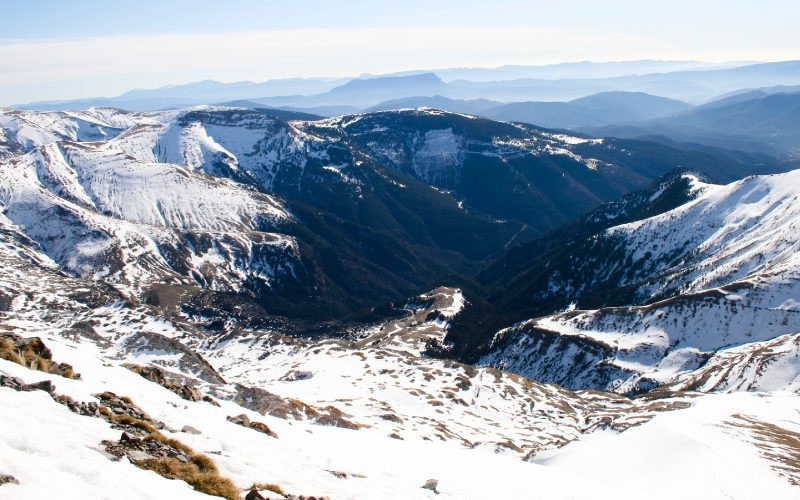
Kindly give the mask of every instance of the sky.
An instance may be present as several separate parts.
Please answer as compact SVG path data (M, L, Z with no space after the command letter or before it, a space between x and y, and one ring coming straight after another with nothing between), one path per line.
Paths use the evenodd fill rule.
M0 28L0 105L45 100L118 95L133 88L149 88L209 79L226 82L296 77L339 77L452 67L492 67L508 64L551 64L560 62L653 59L721 61L800 59L799 0L686 0L656 1L628 0L482 0L327 1L315 0L111 0L3 0Z

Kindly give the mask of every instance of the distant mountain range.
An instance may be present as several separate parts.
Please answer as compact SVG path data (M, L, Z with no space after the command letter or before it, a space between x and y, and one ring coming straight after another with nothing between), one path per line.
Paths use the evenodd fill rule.
M403 76L427 72L434 73L446 81L465 80L479 82L488 82L521 79L562 79L609 78L633 75L639 75L680 71L720 69L732 68L757 63L756 61L744 61L715 63L691 61L639 60L637 61L600 62L589 61L561 63L539 66L517 65L506 65L494 68L455 68L402 72L384 76Z
M733 149L761 152L776 156L794 158L800 157L800 87L778 87L778 88L754 90L737 94L670 116L640 122L594 127L577 127L582 130L596 134L631 138L635 137L671 143L698 143ZM786 89L793 92L785 93Z
M159 110L214 103L228 106L282 110L281 118L307 120L353 113L424 107L481 116L497 120L521 122L547 128L573 130L594 135L648 140L682 148L696 149L698 145L756 152L791 160L800 157L800 147L797 143L800 108L800 60L773 63L713 65L689 62L635 61L624 63L574 63L550 66L512 66L490 69L451 69L434 72L410 72L387 76L331 79L318 78L273 80L261 83L248 82L224 83L206 81L146 90L133 90L113 98L35 103L19 107L27 109L87 109L93 105L132 110ZM574 75L596 75L591 78L562 78ZM445 79L473 75L475 80ZM504 80L488 80L489 76L516 78Z
M690 106L684 102L637 92L605 92L567 102L527 102L511 103L485 110L481 114L496 119L525 122L552 128L559 128L579 130L584 128L631 121L639 121L664 116L688 109Z
M427 72L413 72L390 76L331 79L318 78L273 80L261 83L249 82L224 83L208 81L144 90L133 90L116 97L86 99L71 101L47 101L14 106L29 109L84 109L95 106L109 106L132 110L155 110L201 104L212 104L235 100L248 100L273 108L286 106L307 108L325 106L348 106L367 108L385 101L413 96L442 96L453 99L486 99L504 102L531 101L568 101L598 93L616 91L643 92L698 104L719 95L744 89L780 85L796 85L800 79L800 61L719 66L697 63L640 61L628 63L577 63L544 67L507 67L492 69L443 70Z

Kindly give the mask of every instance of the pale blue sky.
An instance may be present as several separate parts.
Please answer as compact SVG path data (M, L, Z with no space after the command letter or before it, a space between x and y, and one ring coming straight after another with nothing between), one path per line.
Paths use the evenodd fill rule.
M0 104L38 100L118 94L134 87L151 87L209 78L225 81L254 80L300 76L340 76L453 66L496 66L506 64L545 64L577 60L686 59L715 61L800 59L800 3L796 0L680 0L649 2L638 0L485 1L459 0L385 2L353 0L349 1L163 0L114 1L6 0L2 5L3 19L0 29Z

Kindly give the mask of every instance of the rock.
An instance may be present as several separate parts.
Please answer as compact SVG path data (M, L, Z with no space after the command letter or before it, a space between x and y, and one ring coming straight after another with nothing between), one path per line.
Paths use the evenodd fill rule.
M189 425L184 425L181 431L185 433L196 435L199 435L203 433L199 430Z
M117 459L126 457L132 462L140 462L144 460L163 458L173 458L181 462L186 463L190 462L189 458L184 451L174 446L169 440L165 441L150 438L142 439L132 436L127 432L123 432L118 441L110 441L106 440L101 443L105 451Z
M244 414L236 416L228 416L227 420L238 425L255 430L262 433L269 435L270 437L277 438L277 434L272 431L266 424L259 422L253 422Z
M132 437L126 432L122 432L119 442L125 444L128 446L132 446L141 447L142 443L141 439Z
M177 369L185 373L193 373L201 380L213 384L225 384L225 381L207 361L197 353L183 344L179 341L154 332L138 332L129 336L123 342L123 347L127 352L148 353L155 352L173 354L177 359Z
M19 482L14 476L6 474L0 474L0 487L1 485L10 484L20 484Z
M23 390L31 391L38 390L42 390L51 394L55 391L55 387L50 380L44 380L36 383L28 384Z
M339 409L330 405L318 410L319 416L315 419L317 424L322 425L333 426L348 429L357 430L366 425L364 425L355 423L347 419L352 416L343 412Z
M7 387L17 391L22 391L26 385L22 379L15 377L0 375L0 387Z
M261 414L266 414L284 419L291 418L300 420L307 418L315 418L320 414L314 408L307 404L295 399L282 397L271 393L263 389L236 384L236 392L233 398L226 398L243 407Z
M112 392L106 391L106 392L95 395L101 402L108 411L117 416L121 416L125 415L148 423L157 429L162 429L165 427L163 423L155 420L146 413L128 398L118 396ZM118 428L124 428L123 425L111 423Z
M82 375L75 373L73 368L70 364L64 363L55 363L48 368L48 373L63 376L66 378L70 378L80 380Z
M57 363L52 360L52 354L49 349L39 337L24 338L10 333L0 333L0 352L3 358L15 362L33 370L35 370L62 376L68 378L81 378L74 371L71 365L64 363Z
M50 380L47 380L30 384L26 384L22 379L15 377L0 375L0 387L7 387L17 391L31 391L42 390L51 394L55 391L55 387Z
M433 491L438 494L437 487L438 489L438 480L436 479L428 479L422 487L423 489L427 489Z
M236 392L233 397L223 397L259 414L266 414L284 419L291 418L299 420L310 419L321 425L327 425L356 430L366 425L351 422L344 417L351 417L335 407L316 408L299 400L291 398L284 398L259 388L250 387L235 383Z
M203 396L198 389L192 386L188 385L183 385L175 392L181 397L189 401L203 401Z
M238 425L246 427L250 427L250 419L245 414L241 414L237 416L227 416L227 420Z
M278 438L277 434L270 429L266 424L259 422L251 422L250 428L257 431L265 434L271 436L269 437Z
M285 381L296 381L305 380L309 379L313 377L313 373L311 371L295 370L286 373L280 380Z
M126 453L130 461L135 462L147 460L156 458L154 456L147 453L143 451L135 450L128 450Z
M176 394L182 398L189 401L202 401L204 397L197 388L180 379L177 375L171 374L159 367L151 365L147 366L143 366L127 363L123 366L150 381L158 384Z
M266 500L259 492L255 490L251 490L245 497L245 500Z
M217 407L220 407L220 404L210 396L206 395L205 394L202 398L203 402L207 402Z

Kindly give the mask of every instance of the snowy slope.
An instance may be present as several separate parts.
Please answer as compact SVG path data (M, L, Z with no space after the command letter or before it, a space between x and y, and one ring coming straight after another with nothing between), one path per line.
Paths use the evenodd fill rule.
M396 439L452 441L471 448L485 448L522 457L576 439L584 432L611 424L618 429L648 420L659 403L638 402L591 393L574 393L489 369L420 357L425 340L445 337L447 310L458 300L459 292L452 289L438 289L429 295L437 298L428 306L410 310L414 314L355 334L354 340L301 341L263 332L244 332L204 343L198 349L227 380L263 388L280 395L295 398L322 408L333 405L354 416L353 421Z
M800 393L800 334L791 334L777 337L767 341L747 343L742 345L718 351L699 369L679 376L676 382L670 384L670 388L676 390L699 390L704 392L717 391L763 391L785 389Z
M662 215L609 229L595 238L615 247L611 258L601 256L605 263L595 274L585 273L586 280L601 274L620 277L617 285L631 286L647 305L583 311L576 310L527 321L499 333L494 340L496 349L481 362L575 388L605 388L625 392L646 389L673 381L708 364L707 370L734 355L753 363L763 352L758 343L800 331L800 280L798 255L800 218L800 170L784 174L749 178L726 186L708 187L697 199ZM704 387L724 388L759 387L766 371L739 368L741 379ZM798 373L798 365L784 362L783 386L790 385ZM553 277L552 287L560 287L558 275ZM592 262L590 256L579 265Z
M796 396L788 393L727 396L676 395L665 399L647 398L635 400L597 392L573 392L492 370L421 358L415 352L427 338L441 336L448 320L463 306L457 290L440 289L409 302L409 315L354 335L353 341L291 341L268 331L206 339L181 320L163 318L152 308L118 300L114 289L92 289L90 282L63 275L45 257L19 253L28 247L11 233L1 233L0 258L10 273L0 286L2 296L12 299L0 315L3 332L41 336L57 360L70 363L81 376L81 380L64 379L0 360L0 375L20 377L26 383L52 379L58 393L83 402L98 401L96 394L108 390L128 397L166 427L162 432L210 456L222 473L242 489L253 482L274 482L290 493L346 499L411 498L641 498L643 485L657 483L665 471L688 480L665 490L647 490L651 498L673 498L676 492L708 491L706 498L751 498L754 483L772 498L792 498L796 491L774 457L764 453L761 437L746 426L729 424L741 412L755 425L777 425L788 433L797 427L790 420L799 404ZM3 473L15 476L21 484L2 486L4 499L51 495L57 486L59 498L109 497L122 498L201 498L188 485L139 469L126 460L111 462L100 441L119 439L120 432L98 417L76 415L42 391L20 392L0 386L5 423L0 430ZM188 401L121 366L127 362L159 365L191 382L220 405ZM622 481L616 461L599 460L588 474L584 464L597 442L599 450L625 449L630 461L638 465L636 482ZM359 429L324 424L319 419L272 412L277 404L301 409L305 403L323 412L335 408ZM277 439L230 422L227 417L243 414L270 426ZM707 475L697 470L697 463L708 459L707 445L726 452ZM681 460L673 460L665 441L674 444L676 435L698 444L685 447ZM251 389L244 400L235 398L243 384L268 389L272 397ZM430 478L439 480L438 495L420 487ZM751 481L743 481L735 475L746 470Z
M623 237L635 263L654 275L668 285L652 284L647 291L658 295L661 288L667 287L681 291L694 291L711 288L759 274L771 275L791 273L788 277L795 277L796 254L800 244L796 236L800 223L800 171L796 170L785 174L751 177L729 185L711 189L695 201L658 217L618 227L609 231L609 235Z
M140 161L129 154L118 136L107 141L94 142L56 141L39 146L26 154L13 156L0 161L0 202L7 220L38 243L47 255L68 272L105 279L136 292L165 279L225 289L238 289L247 279L256 279L268 285L273 278L290 272L298 257L295 241L274 230L292 218L277 199L228 180L190 171L176 164Z
M564 472L577 474L589 481L603 481L610 489L637 490L647 496L654 495L652 477L671 478L658 484L658 493L673 498L791 498L797 495L798 470L783 462L795 460L798 431L797 418L797 396L785 392L771 395L738 393L727 395L708 395L698 399L691 409L659 415L647 424L618 435L600 433L584 441L576 442L537 458L536 463ZM765 474L765 466L781 474L781 478ZM794 481L793 491L782 490L781 485ZM761 457L773 457L767 465Z
M26 151L57 140L88 141L106 140L115 136L143 119L141 115L133 115L122 111L109 108L93 108L85 111L46 112L6 109L0 109L0 128L4 133L3 141L12 144L18 149Z
M256 110L202 106L181 111L167 112L152 115L158 123L134 128L122 135L117 142L117 147L141 161L173 163L192 170L253 183L265 190L272 191L274 182L282 167L302 169L309 157L327 158L325 150L328 145L299 131L287 123Z

